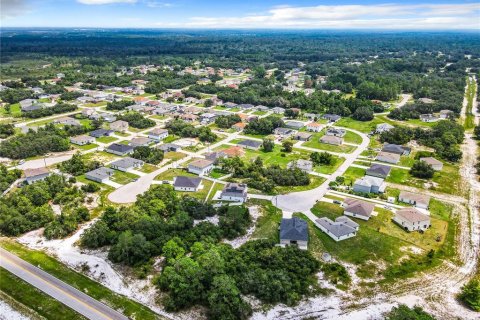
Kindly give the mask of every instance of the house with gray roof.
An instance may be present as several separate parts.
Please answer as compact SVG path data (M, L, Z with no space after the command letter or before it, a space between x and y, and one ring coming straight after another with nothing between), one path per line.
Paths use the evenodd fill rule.
M25 169L24 172L25 180L27 184L31 184L37 181L39 181L43 180L49 176L50 174L49 170L45 167L40 167L42 168L29 169Z
M343 143L343 138L337 136L329 135L324 135L318 140L322 143L333 145L342 145Z
M262 144L262 142L260 141L245 139L247 140L243 140L237 143L237 145L243 148L254 150L258 150Z
M385 152L382 151L378 153L375 159L378 161L380 161L393 164L397 164L400 160L400 155L395 153Z
M91 136L95 138L97 138L109 136L113 135L114 131L112 130L101 129L97 129L97 130L92 131L88 134Z
M343 138L346 134L346 130L344 129L329 127L328 127L326 131L326 135L331 136L333 136Z
M214 162L210 160L206 159L198 159L191 162L188 166L188 172L197 174L201 176L208 174L212 170L214 166Z
M343 203L344 209L344 215L364 220L369 220L374 210L375 205L373 203L365 201L360 199L352 198L346 198Z
M96 169L89 172L85 173L85 178L94 181L101 183L104 183L110 179L110 177L115 173L112 169L104 167L101 167Z
M165 152L165 153L170 152L176 152L180 150L181 150L181 146L173 143L165 143L161 145L157 145L156 148L161 150Z
M271 108L270 110L272 113L279 114L283 114L285 112L285 108L277 107L273 107L275 108Z
M287 164L287 168L291 169L292 168L297 168L307 173L312 171L313 169L313 162L309 160L299 159L298 160L294 160L290 162Z
M430 196L417 193L414 193L406 191L401 191L398 198L399 201L405 203L411 204L418 208L427 209L429 208L429 203L431 198Z
M70 137L70 141L72 144L81 145L85 145L95 143L96 141L94 137L85 135L80 135L78 136Z
M346 216L336 217L335 221L333 221L327 217L323 217L315 220L315 224L318 228L329 236L334 240L338 242L355 236L358 230L359 225L347 217Z
M33 105L37 103L39 101L36 99L23 99L25 100L21 100L19 103L22 111L25 111L25 108Z
M357 192L366 193L382 193L384 192L386 187L386 182L385 184L384 179L376 177L370 176L365 176L361 178L356 180L353 186L353 191Z
M376 133L380 133L387 132L394 128L395 127L387 123L381 123L376 126L376 130L375 131Z
M147 133L148 137L151 139L158 141L160 141L166 138L169 134L167 129L160 128L156 128L148 132Z
M129 145L135 148L141 146L148 146L155 141L151 139L146 137L137 136L137 137L132 138L129 143Z
M106 152L114 154L121 156L124 156L128 154L132 154L134 151L134 147L127 145L116 143L114 143L110 145L105 149Z
M297 245L299 249L305 250L307 249L308 241L308 225L306 221L298 217L294 217L289 219L287 218L282 219L280 226L280 246Z
M409 154L411 150L410 148L395 144L393 144L385 143L382 149L382 152L395 153L393 154L403 155L407 155Z
M222 191L220 195L220 200L227 201L242 202L242 203L246 201L247 199L247 186L246 184L236 183L227 183L227 184Z
M368 170L367 168L366 175L380 178L385 179L387 178L390 173L391 169L391 167L386 165L374 163L373 162Z
M137 159L129 157L125 157L115 161L110 164L110 167L117 170L125 172L142 167L144 165L144 161Z
M285 126L298 130L304 127L304 123L299 121L293 121L289 120L291 121L285 121Z
M321 117L324 119L328 120L328 121L333 123L336 122L341 119L341 116L334 114L325 114Z
M296 131L289 128L279 127L274 129L274 133L275 135L279 135L285 138L288 137L289 137L296 133Z
M61 118L56 119L52 122L55 124L67 125L72 126L81 126L81 123L77 120L73 118L69 117L63 117Z
M432 157L422 157L424 158L420 158L419 160L424 162L432 166L433 169L437 171L441 171L443 168L443 163L440 161Z
M308 141L312 138L312 134L307 132L299 131L301 132L297 132L294 136L293 139L301 141Z
M202 179L197 177L177 176L178 177L174 177L174 181L173 185L175 191L190 192L195 192L201 189L202 187Z

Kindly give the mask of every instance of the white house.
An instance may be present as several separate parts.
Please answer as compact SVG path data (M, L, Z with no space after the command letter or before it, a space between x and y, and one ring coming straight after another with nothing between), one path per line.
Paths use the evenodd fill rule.
M85 135L80 135L78 136L72 137L71 136L70 141L72 144L81 145L85 145L93 143L96 141L94 137Z
M311 122L306 125L306 129L309 131L314 132L320 132L324 127L325 126L316 122Z
M395 222L408 231L419 231L423 232L430 227L430 217L422 213L414 208L403 208L396 211L393 220Z
M202 188L202 179L200 178L194 177L180 176L176 176L178 177L174 177L174 181L173 185L175 191L190 192L195 192Z
M228 183L224 188L221 193L220 196L220 200L228 201L241 202L245 202L247 198L247 185L245 184L233 183Z
M158 141L160 141L168 137L168 129L156 128L146 134L151 139Z
M129 127L129 126L128 122L122 120L118 120L111 123L110 124L110 129L117 132L121 132L123 133L127 131Z
M430 196L406 191L401 191L398 198L399 201L402 202L414 205L419 208L425 209L429 209Z
M437 171L441 171L443 168L443 163L440 161L432 157L423 157L425 158L421 158L418 160L425 162L430 165L431 165L433 169Z
M300 249L305 250L307 249L308 241L308 225L306 221L296 217L291 218L286 218L282 219L280 227L280 245L283 247L289 245L297 245Z
M192 162L188 165L188 172L197 174L201 176L208 174L213 168L214 164L214 162L209 160L203 159L199 159Z
M26 169L24 170L25 180L28 184L31 184L37 181L39 181L43 180L49 176L50 174L49 170L45 167L41 167L41 168L30 169Z
M375 206L373 203L358 199L350 198L346 198L343 204L344 208L344 215L364 220L368 220L371 216Z
M342 216L333 221L329 218L323 217L315 220L315 224L318 228L329 236L334 240L338 242L339 241L354 237L359 229L359 225L347 217L346 216Z

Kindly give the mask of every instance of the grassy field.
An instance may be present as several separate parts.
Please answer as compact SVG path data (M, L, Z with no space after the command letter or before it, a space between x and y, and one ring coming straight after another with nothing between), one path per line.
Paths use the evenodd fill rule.
M82 150L84 151L93 149L98 147L98 145L93 143L89 143L91 144L81 145L76 145L72 144L72 146L73 146L77 149Z
M118 140L118 138L111 136L106 136L102 137L96 138L96 142L97 140L98 142L106 144L111 143L117 140Z
M117 170L115 170L113 176L110 177L110 180L117 183L124 185L134 181L135 180L139 178L139 176L135 174L128 172L124 172Z
M55 259L40 251L31 250L19 244L9 240L0 240L0 246L32 264L40 268L81 291L87 293L93 298L99 300L129 317L137 319L163 319L146 307L123 296L115 293L107 288L83 275L72 270ZM78 319L78 317L70 317L70 319ZM21 291L16 289L14 291Z
M310 184L305 186L277 186L275 189L277 194L284 194L293 192L297 192L314 189L315 188L319 186L326 180L325 178L316 176L310 175Z
M345 179L345 185L353 185L353 184L357 179L362 177L365 175L366 171L365 169L354 167L352 167L352 166L348 168L343 175L343 176Z
M394 122L388 119L386 120L380 116L376 116L373 120L364 122L355 120L351 118L345 117L344 117L335 123L335 126L350 128L361 132L368 133L376 129L377 124L385 123L394 124Z
M150 173L156 171L158 169L160 169L156 166L151 164L145 163L141 168L137 169L138 171L146 173Z
M223 172L216 168L215 168L210 172L209 176L213 178L218 179L226 175L228 174L224 172Z
M466 110L466 116L464 124L464 128L467 130L473 129L475 127L474 114L472 113L473 105L473 101L476 95L476 88L475 81L471 81L467 79L468 84L466 92L467 103Z
M422 189L426 189L425 184L432 182L434 185L429 189L449 194L458 195L463 195L463 191L461 187L461 179L458 166L448 164L444 164L442 171L436 171L432 179L422 179L411 176L408 170L397 168L393 168L386 180L388 182L410 186Z
M322 165L316 166L314 167L314 171L319 173L326 174L330 174L334 173L337 169L345 160L345 158L336 156L333 156L333 158L334 162L332 164L328 165Z
M196 177L197 175L188 172L187 170L183 169L170 169L168 170L163 172L158 175L153 179L156 180L162 180L160 181L167 180L172 181L174 177L179 176L183 176Z
M362 137L355 133L350 131L346 131L346 133L344 137L344 141L348 143L359 144L363 143L362 142Z
M257 111L253 112L253 115L256 115L261 116L266 114L268 112L260 111Z
M354 151L356 147L349 145L332 145L320 142L317 138L313 137L311 140L303 143L302 146L318 149L322 151L328 151L340 153L350 153Z
M48 319L63 319L67 320L74 319L87 319L55 299L51 297L14 275L5 269L0 267L0 291L2 292L19 304L21 304L21 308L20 310L28 308L36 313L34 316L41 317Z
M257 219L254 232L252 234L252 239L272 239L278 242L279 236L279 230L278 230L282 217L282 211L273 205L270 201L267 200L253 199L248 200L248 204L257 205L261 206L261 216Z
M336 242L317 228L312 231L310 249L319 252L326 251L344 261L365 267L366 262L370 260L374 261L381 260L391 267L395 267L401 257L410 256L403 248L414 246L422 249L424 253L432 249L438 252L442 252L442 257L450 257L451 247L453 247L452 234L454 228L448 227L455 224L451 221L451 208L447 207L442 209L449 218L443 220L438 216L432 215L431 220L432 227L422 234L417 232L406 232L401 228L391 221L393 213L385 209L375 208L378 215L372 217L369 221L355 220L360 226L357 236L340 242ZM331 203L318 202L311 211L319 217L327 217L333 220L344 212L342 207ZM425 266L417 266L417 270L429 267ZM371 272L363 276L374 276ZM318 237L321 241L315 241L314 237Z
M164 154L164 159L169 159L173 161L176 161L184 158L186 155L185 153L177 152L168 152Z
M22 116L22 113L21 108L19 103L14 103L16 104L12 104L11 103L10 108L8 113L7 111L4 107L0 108L0 115L7 116L11 116L17 118Z
M95 160L100 162L103 163L115 160L120 158L120 157L110 153L104 152L106 151L95 151L97 152L87 153L82 156L86 159L84 160Z

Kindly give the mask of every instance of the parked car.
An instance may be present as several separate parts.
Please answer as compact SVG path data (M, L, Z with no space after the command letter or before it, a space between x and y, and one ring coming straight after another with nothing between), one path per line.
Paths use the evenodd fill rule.
M336 204L341 204L341 201L337 200L334 200L333 203Z

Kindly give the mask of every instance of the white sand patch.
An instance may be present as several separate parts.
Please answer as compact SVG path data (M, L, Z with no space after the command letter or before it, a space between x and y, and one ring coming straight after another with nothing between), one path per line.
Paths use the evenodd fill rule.
M218 215L214 215L214 216L204 218L206 219L198 220L194 220L194 226L202 222L209 222L215 225L218 225L219 223L219 219Z
M21 313L14 309L8 304L4 301L0 300L0 319L5 320L26 320L30 319L29 317L25 316Z
M404 246L399 249L403 252L407 252L415 254L421 254L423 253L423 249L419 248L415 246Z

